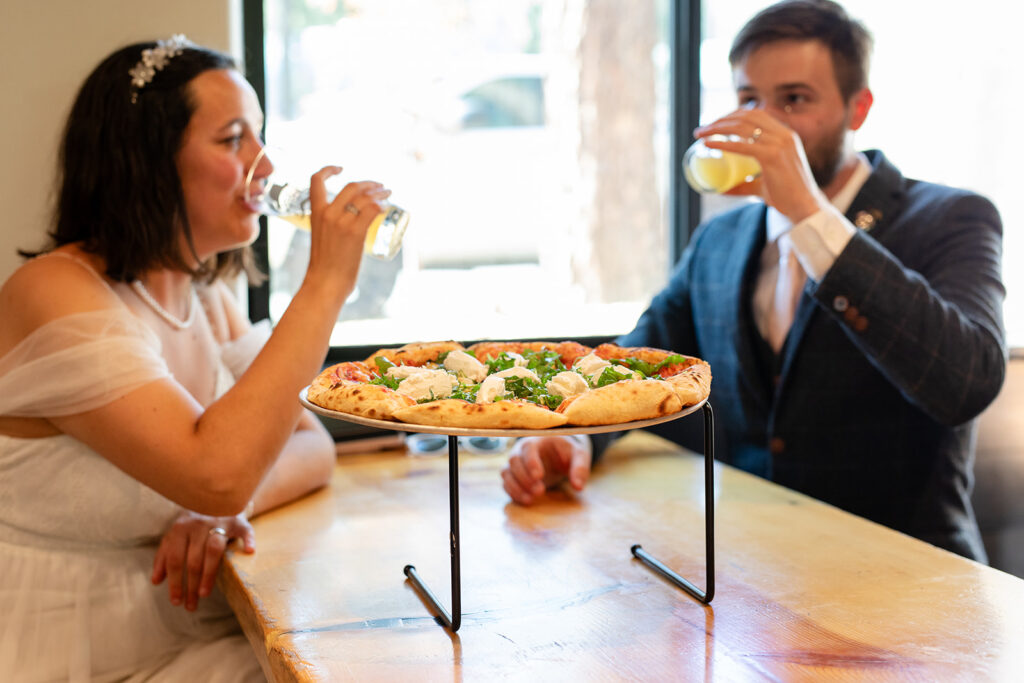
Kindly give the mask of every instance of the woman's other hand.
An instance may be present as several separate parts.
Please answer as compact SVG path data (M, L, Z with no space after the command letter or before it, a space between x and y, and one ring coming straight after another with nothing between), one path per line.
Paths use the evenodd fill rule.
M212 592L220 564L228 544L233 538L241 538L245 552L252 553L255 549L255 538L253 528L242 514L231 517L211 517L186 511L177 518L162 538L155 557L151 579L154 585L158 585L166 578L168 582L169 598L173 605L182 605L191 612L197 608L199 598L206 597Z

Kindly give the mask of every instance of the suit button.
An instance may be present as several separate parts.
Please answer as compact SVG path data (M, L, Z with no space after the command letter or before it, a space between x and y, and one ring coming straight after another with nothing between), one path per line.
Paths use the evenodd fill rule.
M863 332L867 329L868 325L868 319L863 316L859 316L853 321L852 325L854 329L858 332Z
M833 301L833 306L834 310L841 313L845 311L849 306L849 302L847 298L841 295L835 297Z
M843 316L846 321L852 323L858 318L859 314L859 310L854 306L848 306L843 312Z
M770 453L774 455L778 455L782 453L785 449L785 444L784 440L778 437L773 437L769 443L769 449Z

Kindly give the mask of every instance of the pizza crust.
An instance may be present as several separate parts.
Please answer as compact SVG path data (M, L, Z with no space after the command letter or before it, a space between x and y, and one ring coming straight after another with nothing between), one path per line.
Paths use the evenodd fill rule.
M683 406L695 405L709 397L712 377L709 364L701 360L693 359L696 361L677 373L668 377L665 381L670 384L681 401Z
M563 402L558 411L564 413L569 424L584 426L615 424L661 417L682 410L682 402L672 387L665 381L653 379L625 380L604 386L576 396Z
M323 382L314 382L307 391L307 401L328 409L378 420L395 420L394 415L397 411L416 404L411 398L382 385L347 382L331 386Z
M372 354L366 359L365 363L375 368L375 358L384 357L396 365L422 366L427 363L436 361L439 356L446 351L459 350L466 350L463 345L454 341L445 341L441 342L418 342L410 343L396 349L381 349Z
M483 404L472 403L457 399L444 399L420 404L396 411L394 415L397 420L415 424L444 427L497 429L545 429L564 425L567 421L566 416L530 402L517 400L504 400Z

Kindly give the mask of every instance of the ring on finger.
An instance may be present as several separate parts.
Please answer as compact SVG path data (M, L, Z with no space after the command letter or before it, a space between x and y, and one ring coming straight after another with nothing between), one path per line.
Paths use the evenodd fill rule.
M753 131L750 138L751 143L757 142L760 137L761 137L763 133L763 129L757 126Z
M208 530L208 536L219 535L226 539L228 536L227 532L224 528L218 527L214 527Z
M353 204L349 203L345 205L344 209L350 213L354 215L360 215L360 209Z

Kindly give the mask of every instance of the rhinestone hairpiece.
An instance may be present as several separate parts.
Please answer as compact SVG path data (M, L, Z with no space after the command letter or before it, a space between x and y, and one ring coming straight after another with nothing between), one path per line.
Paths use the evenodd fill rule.
M170 39L157 41L156 47L142 50L141 59L129 72L133 89L131 97L132 104L137 101L138 91L153 80L156 71L162 70L173 57L180 55L185 47L189 47L193 44L182 34L175 34Z

